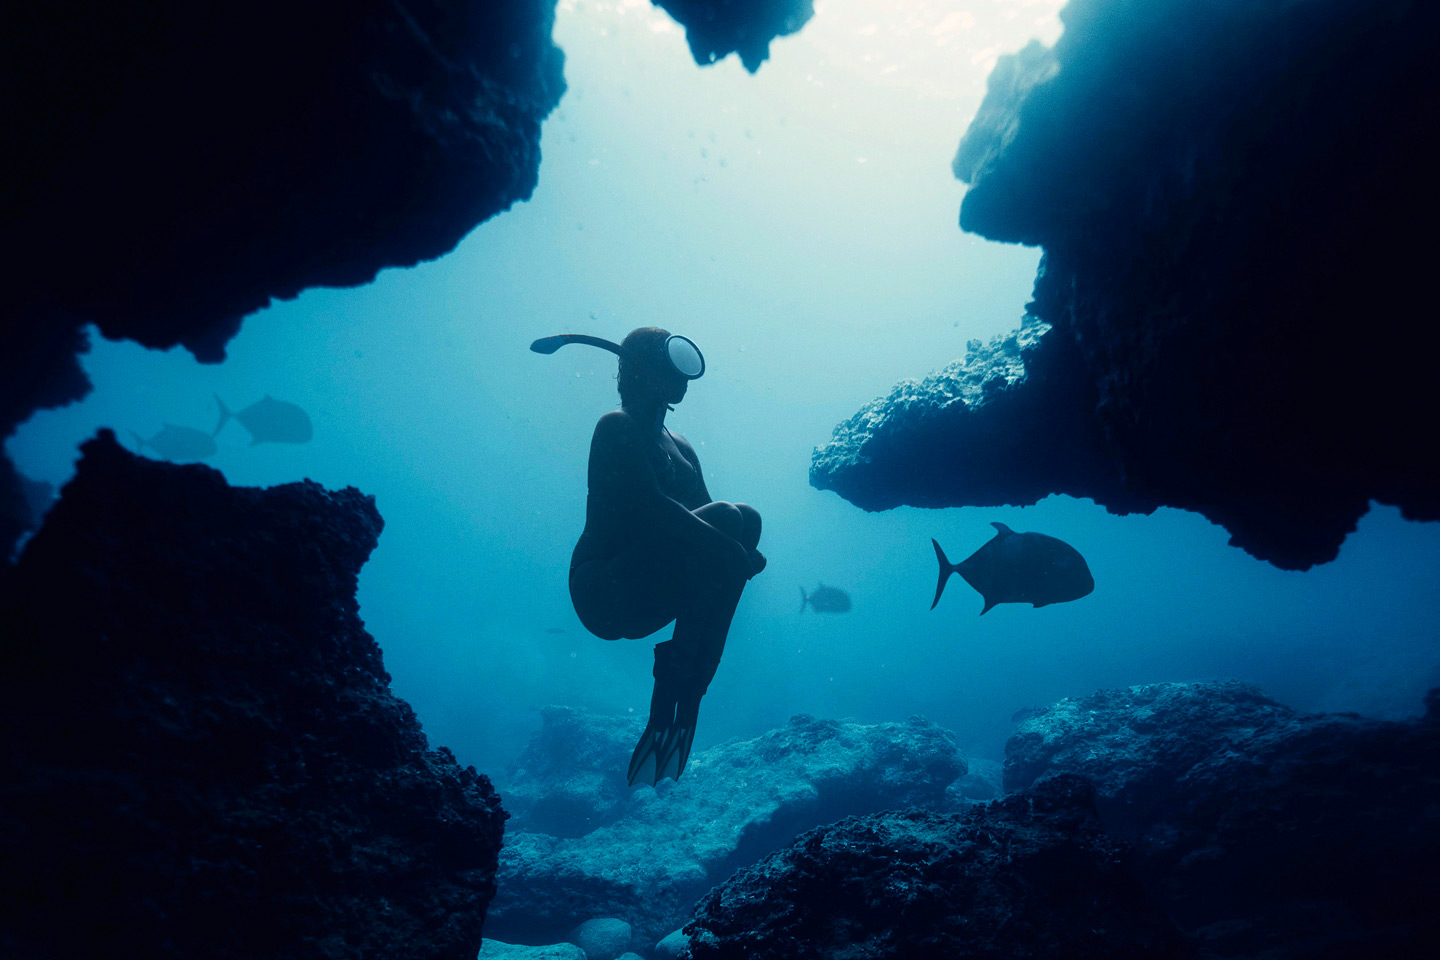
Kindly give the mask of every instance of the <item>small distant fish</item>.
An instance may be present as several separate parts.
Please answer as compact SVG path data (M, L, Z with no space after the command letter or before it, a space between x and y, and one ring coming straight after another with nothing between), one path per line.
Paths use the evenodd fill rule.
M992 522L997 535L960 564L950 564L937 540L931 539L940 568L932 611L937 604L950 574L959 573L984 599L983 614L999 603L1028 602L1037 607L1079 599L1094 591L1094 581L1087 564L1079 552L1063 541L1040 533L1016 533L1003 523Z
M1048 712L1049 707L1022 707L1014 712L1010 718L1012 723L1019 723L1031 718Z
M238 420L252 435L251 446L264 442L289 443L305 443L313 438L313 426L307 413L297 405L268 396L236 413L232 413L217 394L215 398L220 411L220 419L211 436L217 435L230 419Z
M166 423L158 433L147 440L134 431L129 431L135 441L137 453L142 453L148 447L164 459L175 461L204 459L216 453L217 447L211 435L194 428L173 425Z
M822 583L813 592L807 593L801 586L802 604L800 609L802 613L807 605L817 612L832 613L841 613L848 612L851 608L851 601L847 593L841 589L827 586Z

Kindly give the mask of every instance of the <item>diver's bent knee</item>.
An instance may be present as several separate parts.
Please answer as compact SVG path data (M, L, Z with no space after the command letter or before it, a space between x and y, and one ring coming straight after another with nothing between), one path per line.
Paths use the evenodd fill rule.
M741 519L741 525L739 539L748 549L755 549L760 539L762 528L761 516L757 510L748 504L738 502L735 506L739 512Z
M733 539L739 539L744 527L744 513L735 504L724 501L714 501L695 510L695 515Z

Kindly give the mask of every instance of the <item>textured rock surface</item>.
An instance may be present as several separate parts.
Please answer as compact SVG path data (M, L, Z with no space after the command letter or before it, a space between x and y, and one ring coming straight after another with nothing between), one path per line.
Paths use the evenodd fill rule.
M1003 771L1001 762L986 759L970 758L968 762L969 770L966 775L958 779L947 788L947 794L954 809L962 809L969 803L989 801L998 797L1003 793Z
M959 503L988 506L1017 502L1032 503L1053 492L1058 478L1088 474L1093 485L1075 495L1099 498L1114 482L1104 466L1096 462L1080 415L1085 404L1058 405L1052 392L1061 377L1068 377L1077 397L1090 388L1070 373L1074 351L1063 351L1064 341L1046 335L1050 325L1029 316L1019 330L985 344L972 339L965 358L920 381L907 380L836 428L830 442L814 451L810 476L812 486L833 491L866 510L883 510L905 504L939 508ZM1025 389L1028 377L1043 377L1052 389L1042 393Z
M121 449L107 430L84 446L77 473L0 591L0 739L0 955L16 958L87 956L337 958L369 956L472 959L477 953L505 818L488 780L428 744L409 706L391 695L379 648L361 626L355 601L356 575L375 545L382 523L370 499L351 489L333 492L308 482L261 490L229 487L213 469L145 461Z
M589 960L584 951L579 947L569 943L535 946L515 945L489 939L485 939L479 954L480 960Z
M705 65L716 62L734 52L748 71L754 74L769 56L769 44L775 38L797 32L814 15L813 0L653 0L655 5L665 10L685 28L687 41L696 62Z
M511 814L510 832L534 832L559 837L580 837L620 815L632 792L625 779L631 754L644 728L644 721L632 716L602 716L580 708L552 705L541 709L542 728L507 771L507 781L502 793L507 811Z
M836 957L906 960L1033 957L1100 958L1165 958L1187 956L1178 934L1163 914L1148 903L1143 888L1126 867L1123 846L1103 835L1094 816L1091 787L1081 778L1051 779L1034 791L950 815L908 809L849 819L805 833L792 846L743 871L705 897L688 926L693 960L829 960Z
M567 936L567 941L581 948L585 953L587 960L615 960L627 951L634 935L630 924L614 918L598 918L583 922Z
M0 188L0 247L6 259L5 303L0 308L0 441L32 411L81 397L89 387L75 360L83 323L94 322L106 336L164 348L181 342L203 360L217 360L245 314L311 286L348 286L368 282L382 267L413 264L446 253L476 224L530 195L538 176L540 123L563 93L562 55L550 40L554 0L393 2L389 0L322 0L301 5L268 0L236 6L147 0L122 4L60 0L0 5L0 119L8 137ZM10 483L0 468L0 506Z
M1200 512L1229 529L1235 544L1281 567L1302 568L1331 559L1371 500L1396 504L1412 519L1440 519L1440 463L1426 442L1437 416L1429 350L1416 348L1435 313L1413 294L1414 279L1433 273L1432 225L1440 213L1440 194L1428 147L1440 125L1440 65L1427 40L1440 29L1440 7L1410 0L1273 2L1246 0L1074 0L1064 9L1065 32L1052 51L1035 45L997 64L986 100L957 152L954 171L969 184L960 225L992 239L1042 245L1045 253L1029 312L1053 327L1025 359L1028 377L957 407L958 383L906 389L838 429L835 442L817 452L813 481L865 506L1025 504L1052 492L1091 498L1119 513L1170 505Z
M682 925L696 899L736 870L791 841L801 831L850 815L910 805L943 807L948 786L967 771L966 764L951 734L918 717L901 724L863 724L797 716L784 727L749 741L731 741L695 755L680 782L665 781L659 789L641 788L630 794L611 822L577 839L511 831L502 850L499 892L490 910L486 933L513 942L552 943L583 920L617 916L633 925L637 945L652 944ZM623 762L612 773L623 780Z
M1440 926L1432 907L1440 898L1440 815L1440 713L1432 696L1426 720L1398 723L1365 720L1351 715L1300 715L1240 683L1154 684L1058 702L1049 711L1025 721L1007 746L1006 788L1019 791L1052 776L1082 775L1096 784L1099 817L1111 833L1134 843L1139 873L1182 927L1196 935L1206 955L1311 957L1432 956L1440 951Z

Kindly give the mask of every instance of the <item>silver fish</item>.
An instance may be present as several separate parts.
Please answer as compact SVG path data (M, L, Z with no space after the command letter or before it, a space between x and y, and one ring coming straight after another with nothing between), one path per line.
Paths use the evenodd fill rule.
M165 423L159 432L149 439L144 438L134 431L129 431L135 440L137 453L143 453L147 447L163 458L169 460L197 460L206 458L216 453L217 447L211 436L198 429Z
M1037 607L1080 599L1094 590L1094 580L1084 558L1070 545L1056 538L1037 533L1016 533L1003 523L992 522L997 535L960 564L950 564L937 540L931 539L939 565L939 577L932 608L937 604L950 574L958 573L984 597L983 614L999 603L1028 602Z
M307 413L295 404L274 399L269 395L236 413L230 411L219 396L215 395L221 417L211 436L217 435L230 419L238 420L252 435L251 446L264 442L291 443L305 443L313 438L313 426Z
M802 604L800 609L802 613L807 605L817 612L832 613L839 613L848 612L851 608L851 602L847 593L841 589L827 586L822 583L814 591L807 594L803 587L799 589L802 596Z

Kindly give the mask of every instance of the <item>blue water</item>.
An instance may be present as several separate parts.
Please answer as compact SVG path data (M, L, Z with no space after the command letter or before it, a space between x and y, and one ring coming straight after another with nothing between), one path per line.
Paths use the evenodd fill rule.
M699 450L712 495L752 503L763 512L769 569L748 587L703 712L696 748L765 730L800 712L877 721L922 714L952 729L973 753L997 757L1016 708L1129 683L1212 677L1252 679L1297 708L1417 714L1422 691L1440 682L1440 526L1405 523L1392 508L1373 508L1335 562L1305 573L1281 572L1226 545L1227 534L1194 514L1113 517L1091 503L1055 496L1027 509L897 510L871 516L807 484L811 449L868 400L963 355L964 344L1017 326L1040 252L978 240L955 225L962 189L948 165L997 54L1058 36L1057 0L957 4L868 0L826 3L800 35L775 42L772 60L752 77L734 60L697 70L676 27L648 2L566 2L555 22L570 90L545 127L540 183L532 200L480 226L449 256L353 290L315 290L249 317L221 366L99 339L84 361L97 389L84 403L37 415L8 445L22 471L58 483L70 474L76 445L102 424L151 435L165 422L212 428L215 392L234 410L267 394L302 405L316 424L310 445L250 447L243 427L228 425L212 463L235 484L266 485L306 478L374 493L387 527L359 585L362 617L383 648L396 692L413 703L432 740L494 773L518 752L549 702L619 713L648 707L650 641L601 642L584 632L568 604L568 556L584 520L586 451L595 419L616 405L613 356L573 346L549 358L527 352L530 339L568 330L618 338L635 325L659 324L699 342L710 368L668 422ZM991 519L1065 538L1087 556L1098 587L1084 600L1038 610L1007 604L979 619L980 597L955 578L935 611L932 535L958 560L989 538ZM851 592L850 614L799 613L799 589L821 581Z

